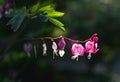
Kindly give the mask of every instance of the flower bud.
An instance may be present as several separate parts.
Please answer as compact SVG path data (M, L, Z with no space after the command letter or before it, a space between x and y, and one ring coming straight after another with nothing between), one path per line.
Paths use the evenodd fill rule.
M44 56L47 55L47 47L46 43L43 43L42 47L43 45L43 54Z
M93 43L97 43L99 39L97 36L95 36L91 39L95 42Z
M64 50L64 49L66 45L66 43L64 39L65 38L61 38L58 44L60 50Z

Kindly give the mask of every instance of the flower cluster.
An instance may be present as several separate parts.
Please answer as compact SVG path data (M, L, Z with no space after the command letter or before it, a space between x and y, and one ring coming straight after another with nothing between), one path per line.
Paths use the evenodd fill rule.
M98 46L98 42L99 38L98 38L97 34L93 34L89 39L83 41L70 39L71 38L61 37L62 36L55 38L47 37L43 37L42 40L45 39L51 39L52 42L53 56L54 59L54 56L58 56L63 57L65 53L65 50L64 50L66 46L66 41L64 40L69 40L73 42L72 46L71 47L72 59L76 59L78 62L78 57L80 56L84 56L85 53L89 53L88 54L87 58L90 59L91 59L92 56L90 55L97 53L99 51ZM47 52L47 47L46 43L43 43L43 54L44 56ZM53 40L56 39L60 39L58 43L58 44Z
M58 45L55 41L52 40L52 44L53 54L53 60L56 55L57 57L59 52L59 56L62 57L63 57L65 53L64 48L65 50L66 43L64 39L65 38L61 38L59 42L58 41ZM42 47L43 45L43 55L46 55L47 53L47 47L46 43L43 43Z
M99 51L98 46L98 42L97 44L98 40L98 38L99 37L96 36L92 37L92 38L89 42L89 40L85 42L85 47L81 46L83 45L81 44L74 43L72 46L71 50L72 54L73 54L72 59L76 59L78 62L78 56L84 56L84 53L88 53L88 59L91 59L91 54L94 54L98 52Z
M78 57L80 56L84 56L85 53L89 53L88 54L87 58L90 59L91 59L92 55L92 54L96 54L99 50L98 45L98 41L99 39L96 33L94 34L90 37L90 38L83 41L79 40L73 40L73 39L61 36L60 37L56 37L52 38L54 37L49 37L35 38L32 40L41 39L43 42L42 46L43 48L43 55L46 56L47 54L47 44L45 43L45 39L48 39L52 41L51 47L53 51L53 58L54 60L55 56L58 56L63 57L65 54L65 50L64 50L66 46L66 40L70 41L72 42L71 49L72 56L71 59L75 60L75 58L78 62ZM32 44L28 43L27 43L25 44L24 45L24 51L29 55L30 53L31 48L32 50ZM58 43L54 40L58 39L59 41Z

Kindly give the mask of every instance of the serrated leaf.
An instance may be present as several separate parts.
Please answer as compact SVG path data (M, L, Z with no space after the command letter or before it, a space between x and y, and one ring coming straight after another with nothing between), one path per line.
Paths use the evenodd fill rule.
M15 33L17 30L18 30L22 23L27 14L26 13L22 14L19 10L17 11L16 11L15 15L12 17L14 18L12 18L8 21L7 25L11 25L11 27Z
M33 5L32 10L31 8L32 13L36 13L39 7L40 3L38 2L37 4Z
M58 20L54 18L50 17L49 16L49 21L56 25L57 26L64 31L65 31L64 24Z
M55 11L48 11L47 14L47 16L52 17L60 17L64 15L64 13L63 12Z

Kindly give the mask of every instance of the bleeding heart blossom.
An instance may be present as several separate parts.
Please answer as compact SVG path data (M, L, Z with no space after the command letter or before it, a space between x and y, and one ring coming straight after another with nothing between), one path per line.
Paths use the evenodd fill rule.
M61 38L58 44L59 48L59 53L60 57L64 57L63 56L65 53L64 49L66 45L66 43L64 39L65 38Z
M93 41L87 41L85 44L85 52L89 53L88 58L89 59L91 59L91 53L95 54L96 53L99 51L97 43L96 43Z
M57 55L58 57L57 50L58 52L57 47L56 41L55 43L54 40L52 45L53 53L53 58L54 60L54 55Z
M82 44L76 44L76 43L72 45L71 51L74 56L72 56L72 59L76 59L78 62L78 56L83 56L84 54L84 46L83 48Z

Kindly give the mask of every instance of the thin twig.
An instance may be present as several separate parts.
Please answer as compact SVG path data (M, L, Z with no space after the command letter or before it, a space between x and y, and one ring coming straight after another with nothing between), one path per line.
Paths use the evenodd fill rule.
M72 42L77 43L84 43L88 41L92 41L92 38L98 34L96 33L94 34L89 38L85 40L76 40L66 37L62 36L56 37L44 37L34 38L31 40L37 40L41 39L43 42L45 39L49 40L54 41L54 40L63 38Z

